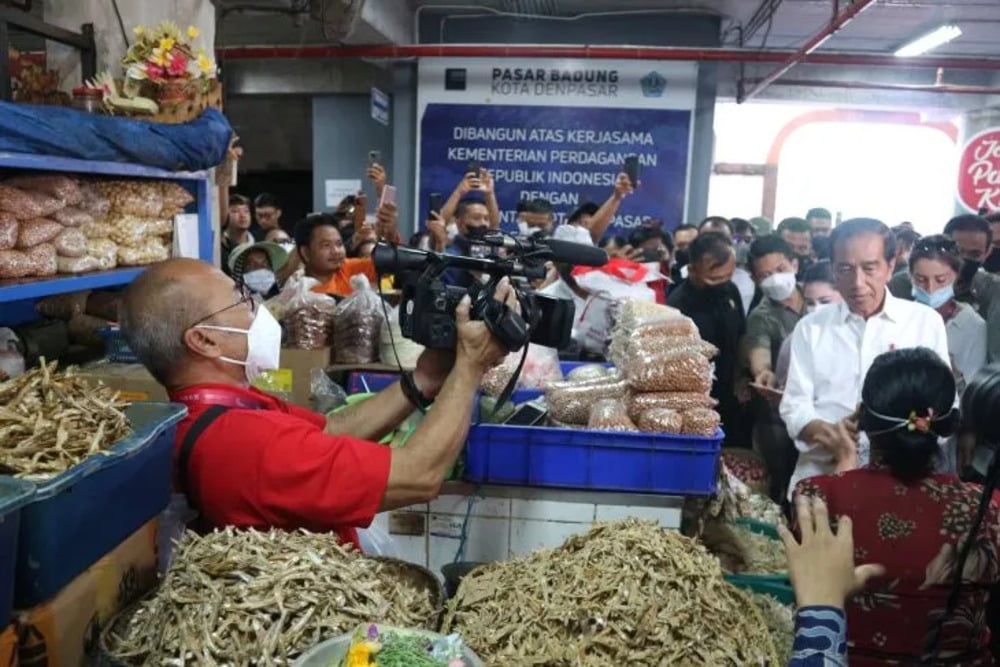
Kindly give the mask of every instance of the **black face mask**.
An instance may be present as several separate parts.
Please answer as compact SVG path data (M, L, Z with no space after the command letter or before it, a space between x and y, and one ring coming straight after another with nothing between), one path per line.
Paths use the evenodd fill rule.
M982 265L983 262L965 259L963 262L959 277L959 281L967 284L971 282Z
M715 285L699 287L697 287L698 293L708 299L722 299L728 297L728 286L731 284L727 282Z
M478 240L486 236L489 232L489 228L486 226L475 226L466 228L465 238Z
M690 260L689 251L687 250L677 250L675 253L675 260L676 266L680 267L687 266Z
M797 274L797 278L801 280L802 277L806 271L814 262L811 256L798 255L799 270Z

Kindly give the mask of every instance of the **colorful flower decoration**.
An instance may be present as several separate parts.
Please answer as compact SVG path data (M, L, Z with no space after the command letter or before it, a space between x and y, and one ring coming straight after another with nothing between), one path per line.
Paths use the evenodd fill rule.
M208 81L216 77L217 67L214 61L208 57L204 47L200 46L196 49L192 43L201 33L195 26L190 26L183 32L174 22L164 22L152 29L141 25L136 26L133 30L136 40L129 50L122 62L126 70L126 78L133 81L149 81L159 84L169 80L179 80Z

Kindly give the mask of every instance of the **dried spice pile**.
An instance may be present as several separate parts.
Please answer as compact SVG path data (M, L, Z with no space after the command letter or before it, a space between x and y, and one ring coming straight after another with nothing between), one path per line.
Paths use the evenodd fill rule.
M792 656L792 648L794 641L794 612L792 607L781 603L772 596L756 593L750 593L751 598L764 619L778 655L777 665L787 665Z
M724 582L719 563L696 542L651 522L634 520L598 525L585 535L572 537L558 549L537 551L524 558L492 564L474 570L463 581L449 609L443 632L459 632L468 646L492 666L604 667L608 665L723 665L780 664L765 623L747 594Z
M787 572L788 568L786 553L782 542L757 533L742 525L734 525L733 531L746 557L745 567L740 572L748 574L774 574Z
M47 364L42 360L41 366L13 380L0 384L0 473L35 479L43 479L63 472L90 456L101 452L130 434L132 429L124 412L129 403L118 400L117 393L104 386L92 384L70 372L56 373L56 363Z
M201 536L188 532L178 545L170 568L155 595L143 602L129 618L120 620L109 633L107 650L121 663L131 665L156 665L167 664L244 666L289 664L297 655L325 640L353 631L361 623L376 622L399 627L435 629L441 593L423 580L408 576L413 568L397 561L370 559L337 544L335 536L305 532L260 531L227 529Z

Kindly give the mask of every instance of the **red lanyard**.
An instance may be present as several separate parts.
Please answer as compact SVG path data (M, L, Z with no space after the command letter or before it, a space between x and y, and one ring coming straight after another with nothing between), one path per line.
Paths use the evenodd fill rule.
M270 409L269 405L262 399L242 392L218 387L196 387L182 390L171 395L171 400L189 405L217 405L241 409Z

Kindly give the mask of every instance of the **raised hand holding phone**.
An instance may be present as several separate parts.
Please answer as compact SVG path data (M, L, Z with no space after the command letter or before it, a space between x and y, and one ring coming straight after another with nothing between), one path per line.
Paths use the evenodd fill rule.
M633 189L637 188L640 181L640 165L638 155L631 155L626 157L624 164L623 171Z

